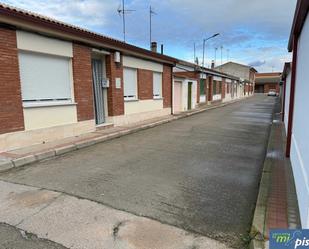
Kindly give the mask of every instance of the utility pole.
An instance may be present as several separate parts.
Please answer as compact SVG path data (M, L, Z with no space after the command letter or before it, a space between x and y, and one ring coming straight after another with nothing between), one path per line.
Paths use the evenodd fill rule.
M216 46L215 49L215 57L214 62L216 66L216 62L217 52L218 48Z
M195 64L196 60L196 45L194 41L194 59L193 61Z
M223 63L223 48L222 44L220 48L221 50L221 66Z
M122 6L119 6L117 10L117 11L120 16L122 15L123 31L123 41L126 42L126 27L125 16L126 12L131 12L136 10L127 10L125 9L125 5L124 0L122 0Z
M204 68L205 56L205 49L206 41L208 41L210 39L214 38L219 35L221 34L217 33L205 39L203 39L203 54L202 61L202 65Z
M151 6L150 7L149 11L150 21L150 47L151 49L152 37L152 15L156 15L156 14L153 10Z
M227 62L229 62L229 54L230 50L228 48L227 50Z

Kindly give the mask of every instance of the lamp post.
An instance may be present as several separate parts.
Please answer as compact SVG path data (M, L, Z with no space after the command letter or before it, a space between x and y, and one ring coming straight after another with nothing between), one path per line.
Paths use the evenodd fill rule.
M203 56L202 65L204 68L204 64L205 52L205 47L206 41L215 37L219 35L219 33L217 33L205 39L203 39Z

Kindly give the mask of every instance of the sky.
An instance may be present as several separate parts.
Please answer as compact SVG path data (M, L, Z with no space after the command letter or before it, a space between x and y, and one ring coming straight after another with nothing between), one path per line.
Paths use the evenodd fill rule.
M151 0L125 0L125 9L134 11L126 12L126 42L138 46L149 49L149 9L151 5L156 14L152 18L152 40L164 45L164 53L171 56L193 62L194 58L194 43L196 47L196 57L202 62L202 50L203 39L207 38L216 33L220 33L220 35L206 42L205 57L205 65L209 66L213 59L219 65L228 61L233 61L253 66L260 72L282 71L284 62L291 60L291 56L287 51L287 46L296 4L296 0L165 0L161 1ZM123 41L123 33L122 18L117 11L121 5L121 0L0 0L4 3L38 13L118 39Z

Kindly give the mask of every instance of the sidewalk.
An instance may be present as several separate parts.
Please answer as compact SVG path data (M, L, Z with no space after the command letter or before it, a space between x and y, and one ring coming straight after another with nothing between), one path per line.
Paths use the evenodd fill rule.
M240 101L245 99L238 99L232 101L209 106L204 105L192 110L174 115L168 115L163 117L151 119L143 122L136 123L129 125L96 130L95 132L87 133L80 136L66 138L61 140L40 144L30 146L10 151L0 153L0 173L11 169L54 157L76 150L80 149L99 143L126 135L134 133L141 130L150 128L179 119L183 118L209 110L221 107Z
M278 228L283 229L294 229L300 227L300 223L295 186L290 160L285 157L285 146L286 140L284 124L281 121L281 114L275 113L274 116L271 128L266 156L264 163L259 192L251 232L251 236L253 239L251 242L251 248L268 248L269 230ZM280 110L278 102L275 109L276 112Z

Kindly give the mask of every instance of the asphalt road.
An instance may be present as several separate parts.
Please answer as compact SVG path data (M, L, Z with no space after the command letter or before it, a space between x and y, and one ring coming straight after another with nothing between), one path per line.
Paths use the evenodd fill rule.
M241 248L250 228L257 195L262 166L265 154L269 131L275 99L271 97L257 96L249 99L156 127L67 154L56 159L35 164L29 167L3 174L0 177L3 180L35 186L67 193L76 196L96 201L111 207L154 219L180 228L216 239L236 248Z
M40 239L35 236L35 235L27 233L21 230L16 229L15 227L0 223L0 249L65 249L65 247L47 240Z

